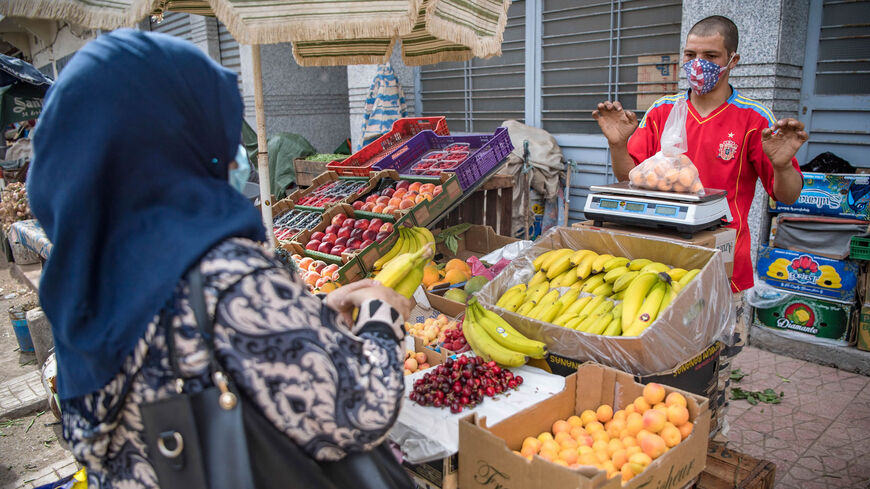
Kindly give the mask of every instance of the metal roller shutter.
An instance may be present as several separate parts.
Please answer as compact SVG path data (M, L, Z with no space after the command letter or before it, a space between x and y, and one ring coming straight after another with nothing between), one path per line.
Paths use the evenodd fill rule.
M188 41L191 41L191 27L189 14L173 12L166 12L160 22L152 18L150 22L151 31L158 32L181 38Z
M225 67L232 70L239 75L239 89L242 90L241 66L239 50L239 45L224 25L218 21L218 33L220 52L220 63Z

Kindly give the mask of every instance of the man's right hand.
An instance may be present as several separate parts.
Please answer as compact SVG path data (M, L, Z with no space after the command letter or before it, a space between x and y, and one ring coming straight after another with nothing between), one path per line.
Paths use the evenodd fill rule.
M602 132L610 145L616 145L618 146L627 145L629 139L636 129L638 125L638 121L636 116L632 111L624 110L618 101L614 102L606 101L598 104L597 110L592 113L593 118L597 121Z

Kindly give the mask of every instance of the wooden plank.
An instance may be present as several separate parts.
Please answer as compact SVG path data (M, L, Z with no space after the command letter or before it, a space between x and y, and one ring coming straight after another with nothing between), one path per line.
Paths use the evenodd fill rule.
M496 229L498 225L498 209L499 189L492 189L484 192L486 206L485 209L485 224Z
M483 220L483 207L484 203L483 194L480 192L474 192L460 207L460 223L482 224Z
M500 195L499 199L500 203L499 214L499 225L496 229L498 234L505 236L512 236L513 192L513 187L507 187L499 190Z
M776 467L774 463L766 460L760 460L745 454L729 449L722 443L710 442L708 452L705 469L701 474L695 488L700 489L770 489L774 488L775 471Z
M480 188L483 190L487 190L505 188L510 187L514 185L514 177L510 175L502 175L494 174L486 180Z

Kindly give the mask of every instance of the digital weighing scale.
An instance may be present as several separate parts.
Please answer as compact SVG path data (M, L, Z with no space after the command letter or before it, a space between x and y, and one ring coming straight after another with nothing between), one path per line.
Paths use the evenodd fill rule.
M717 227L733 220L726 198L726 190L705 189L705 196L631 188L628 181L614 184L590 187L583 213L587 218L593 220L596 226L600 226L603 222L607 222L675 231L688 239L696 232Z

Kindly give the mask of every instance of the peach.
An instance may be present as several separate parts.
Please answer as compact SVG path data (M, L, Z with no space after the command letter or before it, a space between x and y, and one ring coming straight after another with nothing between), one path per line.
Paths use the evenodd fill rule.
M533 453L537 453L540 449L542 445L542 442L536 438L532 437L526 437L523 441L522 448L521 452L525 452L527 448Z
M608 444L608 442L603 440L599 440L594 442L591 448L596 452L602 451L607 452Z
M584 446L586 445L578 447L577 451L580 456L594 453L593 448L592 450L591 446Z
M614 412L613 416L613 420L620 420L624 421L626 419L627 413L623 410L618 410Z
M629 404L624 410L623 412L627 415L626 416L632 413L636 412L636 408L635 408L634 404Z
M664 388L661 384L655 383L650 383L645 385L643 389L643 396L646 401L652 406L661 402L665 399L666 392Z
M613 416L613 410L611 406L605 404L600 406L596 411L597 419L600 423L605 423L611 420Z
M548 440L552 440L554 439L553 435L549 432L542 432L536 437L539 441L544 442Z
M671 423L667 423L660 433L661 437L664 441L667 447L671 448L679 444L682 439L682 436L679 429Z
M580 417L575 415L571 415L567 420L567 421L572 427L582 427L583 425L582 421Z
M427 363L427 358L425 353L423 352L418 352L415 354L415 358L418 364L422 364Z
M408 190L414 192L418 192L423 184L420 182L413 182L408 186Z
M678 426L678 428L681 434L681 436L683 440L687 438L691 433L693 429L694 425L693 423L689 422L688 422Z
M580 426L573 426L569 432L572 437L579 442L587 435L586 431Z
M670 422L676 426L680 426L688 422L689 418L689 413L686 407L675 404L667 407L667 417Z
M568 464L576 463L578 456L577 451L573 449L566 448L558 453L559 458L564 461Z
M383 209L383 213L386 214L391 214L397 210L398 210L398 207L390 205L388 205Z
M564 441L569 440L573 440L569 432L560 432L555 434L554 441L561 445Z
M623 444L624 447L628 448L634 446L638 446L637 439L633 436L628 436L620 438L620 440Z
M604 431L597 431L591 435L594 442L596 442L600 440L603 441L608 442L612 438Z
M566 432L570 431L571 427L570 423L564 420L558 420L553 423L552 428L552 432L557 435L562 432Z
M416 205L415 201L412 199L403 199L398 206L398 208L404 210L404 209L408 209L415 206Z
M583 424L585 426L592 422L597 421L597 415L594 411L590 410L586 410L581 413L580 417Z
M652 463L652 458L647 455L643 453L637 453L629 457L629 463L641 466L644 468L648 465Z
M633 446L626 448L626 454L629 458L635 454L642 453L642 450L640 446Z
M626 449L621 449L614 452L611 457L612 462L617 469L617 470L621 469L623 465L627 462L628 458L626 454Z
M644 429L653 433L659 433L664 426L668 417L659 410L652 409L644 413L643 418L643 423Z
M314 260L313 258L309 257L305 257L298 261L298 266L301 270L305 270L307 271L309 267Z
M662 402L655 405L654 405L652 409L657 410L661 412L667 416L667 411L668 407Z
M600 451L595 451L595 456L597 460L598 461L596 465L600 467L603 463L610 460L610 456L607 450L598 450Z
M575 440L573 438L569 439L566 439L560 442L560 446L564 449L571 449L575 451L579 447L579 443Z
M687 402L684 396L677 392L672 392L666 397L665 404L670 407L672 405L676 404L685 407L687 406Z
M621 432L626 428L626 424L624 420L618 419L613 419L606 425L605 429L608 434L613 438L618 438Z
M557 453L561 451L561 447L559 443L554 440L547 440L543 442L539 451L541 452L548 451Z
M628 434L632 436L636 436L639 431L643 428L643 418L640 414L636 413L631 413L627 418L626 423L626 427Z
M642 442L645 437L650 435L652 433L644 429L641 429L637 434L635 438L639 445L642 446Z
M617 471L614 464L611 460L607 460L601 463L601 467L607 474L607 478L610 478L616 475Z
M585 426L586 431L590 434L592 434L597 431L603 431L604 429L603 424L597 421L592 421L594 422L591 422Z
M621 479L624 484L632 479L636 475L630 466L626 462L622 467L620 471Z
M667 450L667 446L663 438L655 434L648 434L641 442L641 447L644 453L654 460L663 454Z
M638 396L634 401L635 411L642 414L648 410L651 409L651 405L647 402L643 396Z

